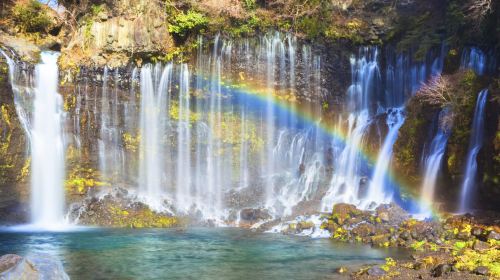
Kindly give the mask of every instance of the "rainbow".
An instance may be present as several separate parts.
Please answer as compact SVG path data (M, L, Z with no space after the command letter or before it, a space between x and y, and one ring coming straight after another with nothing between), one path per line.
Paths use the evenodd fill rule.
M309 125L319 128L322 132L336 140L346 143L348 139L346 131L340 126L324 120L319 116L301 104L290 95L282 96L274 94L270 94L267 88L254 85L250 85L243 83L229 83L226 81L222 83L223 91L229 91L234 94L255 98L262 102L272 102L273 105L297 117ZM432 201L425 201L420 198L415 197L414 192L405 181L402 176L399 176L395 170L390 168L386 177L396 189L397 193L403 191L408 194L413 194L410 201L417 205L422 204L427 205L431 212L430 215L433 217L441 217L440 212L432 205ZM375 165L378 158L378 154L369 151L366 147L359 148L359 154L365 162Z

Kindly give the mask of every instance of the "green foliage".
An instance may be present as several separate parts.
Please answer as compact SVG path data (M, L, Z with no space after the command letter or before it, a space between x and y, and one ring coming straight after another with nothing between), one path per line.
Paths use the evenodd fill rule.
M105 4L95 5L95 4L91 6L91 11L92 15L96 16L97 15L100 13L105 11Z
M463 7L456 1L450 1L447 7L446 16L446 22L445 24L448 35L447 42L453 45L458 45L460 38L463 33L463 29L466 24L466 20Z
M441 42L441 38L433 20L435 16L430 12L428 12L416 17L402 18L399 25L403 28L399 31L402 35L401 38L397 45L398 51L404 51L416 48L414 54L414 58L418 60L423 60L427 52L433 47L438 46Z
M247 19L243 22L239 22L235 27L229 29L228 31L232 36L237 37L252 35L253 34L257 31L265 27L266 23L263 19L261 19L254 14Z
M53 23L51 17L47 13L46 9L42 4L35 0L31 0L26 3L19 3L14 6L13 11L13 18L16 24L20 27L21 31L25 32L34 33L43 33L48 32Z
M181 12L174 17L168 28L169 32L176 35L180 37L186 37L189 33L201 30L208 25L208 19L202 14L192 10L189 10L187 13Z
M243 0L243 6L248 10L252 10L256 8L257 6L256 0Z
M321 18L315 17L303 17L298 21L297 26L298 29L301 30L306 33L306 35L310 38L317 38L324 34L324 33L328 26L325 21L321 20Z
M92 37L92 32L91 32L93 24L93 20L90 18L88 18L88 19L84 21L83 32L84 39L84 43L85 47L89 45L91 41Z

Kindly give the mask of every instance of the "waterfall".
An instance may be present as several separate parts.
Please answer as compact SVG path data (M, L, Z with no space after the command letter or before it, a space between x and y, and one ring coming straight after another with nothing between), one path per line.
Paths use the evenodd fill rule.
M41 63L36 65L34 73L34 84L31 83L30 73L20 69L17 65L5 52L1 51L2 55L6 58L9 65L9 76L13 91L17 114L29 140L29 154L31 158L30 181L31 189L30 200L31 222L36 228L51 229L59 228L65 224L64 211L65 149L65 142L63 128L65 120L65 113L63 109L63 100L58 91L58 79L59 75L57 61L60 53L52 52L41 52Z
M81 156L90 169L101 175L101 187L94 190L103 194L110 190L107 186L127 189L130 196L148 204L152 209L190 216L216 223L230 221L243 209L252 208L266 211L274 218L324 210L329 211L334 203L351 203L368 208L372 202L389 202L392 192L388 175L393 146L404 119L404 104L422 82L442 69L442 50L428 54L423 62L413 61L411 54L382 53L378 47L362 47L350 59L351 83L345 94L346 105L338 111L323 112L333 98L329 95L330 78L322 72L329 67L315 49L290 35L274 32L254 38L231 40L218 36L209 42L200 37L193 64L153 63L127 69L114 69L107 67L94 79L82 72L83 86L78 85L74 108L68 108L68 131L72 131L76 149L84 151ZM372 131L384 117L388 129L379 129L380 151L368 154L366 147L372 148ZM387 71L381 71L379 60L386 61ZM31 117L24 122L29 128ZM20 116L27 110L18 110Z
M420 214L427 216L431 215L431 206L434 201L436 182L441 165L442 160L446 147L449 135L449 129L446 124L443 124L443 120L449 112L446 108L440 112L438 119L438 127L436 135L433 137L428 154L424 161L424 170L422 188L420 202Z
M153 70L151 65L146 65L142 67L140 75L141 83L140 134L139 186L140 195L155 209L162 209L161 201L165 194L162 188L165 184L164 166L165 151L163 143L163 138L166 132L166 125L165 118L168 106L168 88L170 84L172 72L172 64L168 64L161 72L162 67L158 64Z
M477 162L476 158L483 144L484 124L484 111L487 100L488 93L488 89L483 89L479 94L477 99L472 126L468 153L466 162L464 178L461 189L460 202L460 206L459 211L463 213L469 210L470 204L474 195L473 190L476 184Z
M32 157L31 176L31 201L32 223L38 226L45 227L54 227L64 223L64 187L65 169L64 165L65 159L63 131L64 114L62 97L58 93L58 70L57 61L59 53L42 52L41 57L42 62L36 66L35 73L36 81L33 118L33 126L31 132L31 153Z
M461 58L461 69L470 69L474 71L478 75L483 75L495 71L496 59L494 55L490 53L488 54L484 52L480 49L476 47L468 47L463 50Z
M360 152L363 146L363 139L368 128L371 122L373 107L373 102L376 96L376 90L380 81L380 72L377 59L378 55L378 48L361 48L359 56L351 58L351 63L352 83L348 89L348 109L350 112L348 119L347 139L336 168L338 171L333 175L330 189L322 200L322 209L327 210L331 208L333 204L341 202L359 204L361 199L359 190L360 182L362 179L361 173L366 166L363 165L363 160Z
M190 100L189 77L189 71L186 64L182 64L180 67L179 90L179 100L178 133L178 145L177 150L178 154L177 159L177 174L176 205L178 209L184 212L188 211L192 204L191 181L191 154L190 111Z
M387 182L388 170L391 161L393 146L397 139L399 130L405 121L404 113L402 107L397 109L389 109L387 115L387 123L389 130L386 136L378 157L370 185L367 197L364 199L365 207L369 206L365 203L376 202L377 204L390 202L391 198L390 191L384 188L390 183Z

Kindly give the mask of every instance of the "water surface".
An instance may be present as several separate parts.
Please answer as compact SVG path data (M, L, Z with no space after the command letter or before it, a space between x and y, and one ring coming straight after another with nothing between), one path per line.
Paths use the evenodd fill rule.
M56 255L62 262L71 279L251 279L336 279L340 276L334 273L335 269L342 265L354 266L359 264L383 262L386 257L405 257L404 252L392 249L376 249L369 246L340 243L325 239L312 239L308 237L287 236L267 233L256 233L246 230L231 228L192 228L187 230L163 229L131 230L125 229L97 229L73 232L0 232L0 254L12 253L24 255L30 252L42 252Z

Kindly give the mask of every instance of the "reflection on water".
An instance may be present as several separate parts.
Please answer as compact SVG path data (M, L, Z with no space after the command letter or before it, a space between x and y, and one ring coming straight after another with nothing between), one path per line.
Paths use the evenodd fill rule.
M66 232L0 232L0 254L15 253L23 256L30 252L42 252L51 254L61 259L67 272L72 279L239 279L321 279L339 276L332 273L339 266L381 262L387 257L404 257L404 252L391 249L376 249L366 246L338 243L325 239L312 239L305 237L296 237L273 234L261 234L239 229L226 228L204 229L172 230L156 230L94 229L88 231Z

